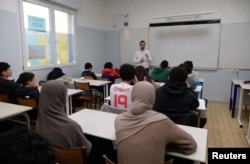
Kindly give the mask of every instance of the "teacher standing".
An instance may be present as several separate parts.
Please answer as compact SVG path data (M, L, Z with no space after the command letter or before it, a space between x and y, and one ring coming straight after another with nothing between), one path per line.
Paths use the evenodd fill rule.
M139 42L140 49L135 52L133 59L133 61L136 65L137 66L141 65L142 66L147 70L148 73L149 71L149 65L152 61L152 59L151 54L149 50L145 49L146 44L144 40L143 40Z

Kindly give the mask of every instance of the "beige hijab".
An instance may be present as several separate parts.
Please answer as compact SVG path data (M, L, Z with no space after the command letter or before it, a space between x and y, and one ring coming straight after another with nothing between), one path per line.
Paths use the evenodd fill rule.
M44 86L42 87L39 99L38 116L36 127L36 132L41 135L48 140L51 145L62 147L71 148L80 147L85 146L86 148L87 154L91 151L91 143L86 139L82 130L80 126L74 121L69 118L68 117L65 112L65 107L67 95L67 89L65 85L62 81L58 80L51 80L46 82Z
M132 100L132 105L130 110L117 116L115 121L116 141L116 145L117 145L122 141L137 133L144 128L149 124L155 122L165 119L167 119L168 118L164 115L152 110L155 100L155 88L149 82L145 81L142 81L135 84L132 90L131 96Z

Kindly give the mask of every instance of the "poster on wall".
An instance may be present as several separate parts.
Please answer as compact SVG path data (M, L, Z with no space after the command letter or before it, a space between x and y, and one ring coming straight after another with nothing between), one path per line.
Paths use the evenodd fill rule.
M45 19L43 18L38 17L34 16L28 16L28 30L35 31L45 32L46 30L46 26Z
M129 23L129 14L124 14L126 15L120 14L118 15L113 15L112 18L112 27L116 29L122 29L128 27Z

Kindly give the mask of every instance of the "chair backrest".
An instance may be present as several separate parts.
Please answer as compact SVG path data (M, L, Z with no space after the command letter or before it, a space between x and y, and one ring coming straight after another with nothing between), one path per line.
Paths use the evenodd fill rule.
M97 80L106 81L108 81L108 78L97 77Z
M17 98L19 104L21 105L28 106L34 108L38 108L38 99L29 98L31 99L23 98Z
M9 102L9 98L7 94L0 94L0 101L3 102L7 102L8 103Z
M104 103L101 108L101 111L106 112L118 114L120 114L127 111L129 109L118 108L111 106L106 103Z
M102 157L103 157L105 164L116 164L112 161L104 154Z
M91 90L89 83L90 82L80 82L74 81L74 85L76 89L87 90Z
M56 162L60 164L85 164L87 163L86 152L85 147L73 148L63 148L55 146L52 146L52 147L55 151L57 155L57 159Z
M84 79L96 80L91 76L86 75L85 77L84 75Z

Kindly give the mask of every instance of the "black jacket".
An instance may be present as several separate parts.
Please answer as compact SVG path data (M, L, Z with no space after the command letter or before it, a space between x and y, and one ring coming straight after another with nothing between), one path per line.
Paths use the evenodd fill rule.
M38 89L36 88L22 87L18 87L20 88L17 88L15 93L16 97L25 98L34 98L38 99L39 98L39 94L40 94Z
M0 78L0 94L8 94L9 100L12 104L13 103L17 104L17 100L15 96L15 93L18 87L19 88L21 86L13 81L15 80L11 80Z
M194 110L199 106L199 102L193 91L188 88L187 89L186 83L181 83L173 81L167 81L164 85L156 90L156 97L154 106L154 110L155 110L164 114L183 114L190 113L189 110Z

